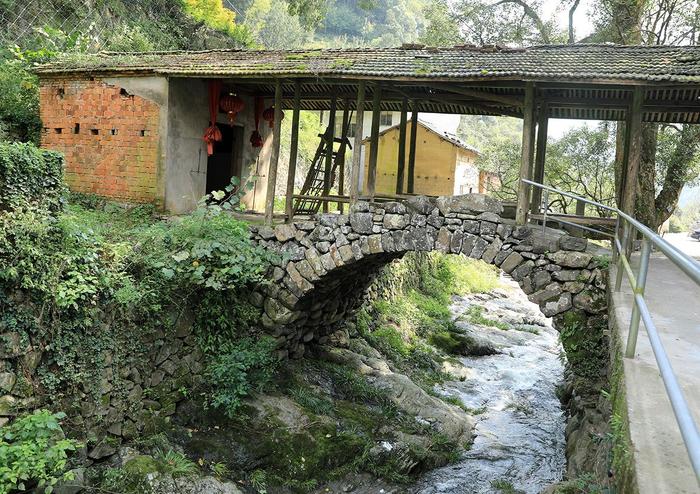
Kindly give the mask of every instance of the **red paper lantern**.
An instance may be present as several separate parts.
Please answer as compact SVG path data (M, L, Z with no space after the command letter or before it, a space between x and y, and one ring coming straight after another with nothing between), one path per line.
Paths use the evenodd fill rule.
M270 128L273 128L274 124L274 115L275 109L271 106L264 111L262 115L263 119L267 121L269 125ZM284 116L284 112L280 111L280 120L283 120Z
M244 101L238 96L233 94L229 94L221 96L220 101L220 108L228 114L229 121L232 123L234 122L236 115L244 109L245 105Z
M260 133L256 130L254 130L251 135L250 140L250 142L253 148L259 148L263 146L263 139Z

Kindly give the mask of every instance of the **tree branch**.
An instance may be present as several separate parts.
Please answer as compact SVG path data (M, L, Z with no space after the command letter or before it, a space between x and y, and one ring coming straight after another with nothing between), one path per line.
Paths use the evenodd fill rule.
M568 42L570 44L575 44L575 36L573 22L574 15L579 5L580 0L574 0L573 4L569 10L568 17L568 31L569 35Z
M535 24L541 36L544 43L549 45L550 41L546 27L544 23L536 11L523 0L500 0L491 6L493 7L508 3L516 4L522 7L524 12Z

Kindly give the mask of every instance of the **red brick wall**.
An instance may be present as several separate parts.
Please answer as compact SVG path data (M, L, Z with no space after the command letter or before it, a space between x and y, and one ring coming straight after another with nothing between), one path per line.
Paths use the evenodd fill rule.
M162 198L158 197L157 176L159 153L159 107L156 103L135 95L130 95L119 87L96 80L67 78L42 80L40 90L41 117L44 128L42 135L42 147L62 152L66 159L66 179L71 191L93 193L118 200L138 202L162 202Z

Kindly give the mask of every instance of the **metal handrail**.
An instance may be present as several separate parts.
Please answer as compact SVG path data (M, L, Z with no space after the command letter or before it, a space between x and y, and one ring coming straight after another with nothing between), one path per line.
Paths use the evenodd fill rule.
M652 246L664 254L677 267L700 287L700 264L661 238L658 234L629 215L616 208L604 205L586 198L525 179L520 179L526 184L545 190L543 222L546 227L549 191L614 212L617 216L617 224L612 242L613 254L617 259L615 290L619 292L624 272L633 290L634 302L624 357L633 359L635 355L640 318L643 322L668 396L695 474L700 485L700 433L678 381L652 318L644 296ZM639 266L635 274L630 263L628 254L633 237L642 236ZM603 233L588 227L582 229ZM582 226L571 222L572 227Z

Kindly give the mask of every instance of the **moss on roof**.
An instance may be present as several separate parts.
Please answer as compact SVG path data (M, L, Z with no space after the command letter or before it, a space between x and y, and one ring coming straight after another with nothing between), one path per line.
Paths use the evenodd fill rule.
M297 75L346 77L429 79L435 78L461 80L488 79L575 80L579 81L594 80L646 81L683 83L700 82L700 48L691 46L628 46L603 44L537 46L524 49L467 46L447 48L430 48L412 44L399 48L374 49L370 48L264 51L244 50L218 50L194 52L105 53L68 57L36 68L39 75L70 73L139 73L188 76L248 77L254 76L275 77L292 74Z

